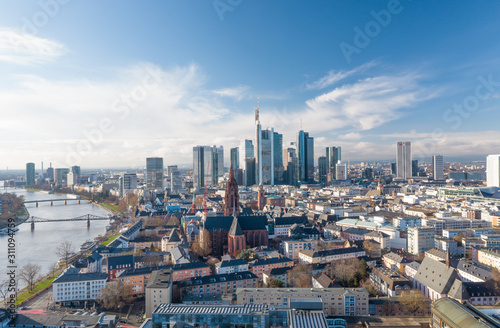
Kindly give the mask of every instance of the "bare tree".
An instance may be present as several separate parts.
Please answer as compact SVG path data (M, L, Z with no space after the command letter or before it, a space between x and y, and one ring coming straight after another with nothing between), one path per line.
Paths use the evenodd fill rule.
M299 288L311 288L312 286L311 276L312 270L312 266L301 263L295 265L292 269L288 271L287 277L288 283L291 286Z
M379 257L381 256L381 252L380 245L379 243L371 241L372 240L365 240L363 243L363 248L366 252L368 256L373 257Z
M41 266L39 264L29 263L22 267L20 272L19 277L22 280L27 284L30 291L32 290L41 270Z
M61 258L63 258L66 266L68 265L69 258L70 256L74 251L74 249L71 241L64 241L58 246L56 250L56 254Z
M125 285L122 281L117 280L108 282L105 288L101 292L100 302L104 308L109 309L122 309L125 305L130 304L133 300L132 287L129 285Z
M430 301L430 299L425 296L420 290L412 290L410 291L406 291L400 294L399 299L400 303L411 315L415 316L419 310L424 311Z
M54 277L56 272L58 268L58 264L56 263L54 263L49 266L49 273L50 273L52 277Z
M212 242L210 237L210 233L205 229L204 229L197 235L192 247L192 251L200 256L207 256L211 254L212 250Z
M8 291L9 287L9 280L3 280L5 281L0 282L0 300L5 300L8 296L9 295Z

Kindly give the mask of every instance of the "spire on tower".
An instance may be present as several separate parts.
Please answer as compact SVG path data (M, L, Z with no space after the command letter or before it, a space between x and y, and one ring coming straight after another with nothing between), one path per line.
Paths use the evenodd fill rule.
M258 124L260 124L259 110L260 104L260 100L258 96L258 105L256 109L255 110L255 122Z

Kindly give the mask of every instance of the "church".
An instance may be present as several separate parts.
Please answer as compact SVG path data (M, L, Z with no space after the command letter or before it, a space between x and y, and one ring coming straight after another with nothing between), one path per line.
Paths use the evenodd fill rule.
M247 248L251 248L268 245L267 217L262 215L240 215L239 206L238 186L233 174L232 165L229 178L225 188L224 207L224 216L212 216L207 217L202 221L203 227L209 232L212 243L212 254L215 256L221 256L227 253L232 254Z

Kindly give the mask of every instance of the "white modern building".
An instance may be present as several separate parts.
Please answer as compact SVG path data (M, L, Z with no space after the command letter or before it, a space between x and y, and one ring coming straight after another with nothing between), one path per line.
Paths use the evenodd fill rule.
M444 180L444 161L443 156L439 155L434 155L432 157L433 180Z
M134 173L124 173L120 178L120 197L125 197L128 193L133 192L133 190L137 189L137 175Z
M53 295L53 302L57 303L66 302L77 302L94 301L100 298L102 289L106 288L106 283L108 276L104 273L95 273L73 274L64 273L53 281L52 289Z
M486 170L487 174L487 186L490 187L500 187L500 154L495 154L497 155L491 155L487 156L487 162L486 160L487 168Z
M397 178L405 179L412 177L412 160L411 141L397 141L397 151L396 166Z
M340 163L340 162L335 165L336 176L336 180L347 180L347 165L344 163Z

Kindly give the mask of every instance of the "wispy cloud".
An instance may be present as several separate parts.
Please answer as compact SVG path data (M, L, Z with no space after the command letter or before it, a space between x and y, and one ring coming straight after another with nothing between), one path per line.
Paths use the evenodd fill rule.
M372 61L348 71L339 71L331 70L324 76L318 80L310 84L306 84L306 89L311 90L318 90L323 89L332 85L348 77L363 71L367 70L375 65L375 61Z
M0 61L3 61L23 65L31 65L52 62L67 52L66 46L56 41L42 38L10 29L0 29Z
M403 115L403 110L411 107L421 102L436 96L435 92L431 92L428 88L419 84L419 76L415 74L406 74L397 76L380 76L364 79L352 84L344 85L307 101L307 115L303 116L312 125L324 131L349 126L361 130L369 130L399 118Z
M240 101L243 99L248 99L250 96L249 92L250 88L248 86L244 85L243 86L239 86L230 88L225 88L211 91L215 94L219 96L232 98L236 100L236 101Z

